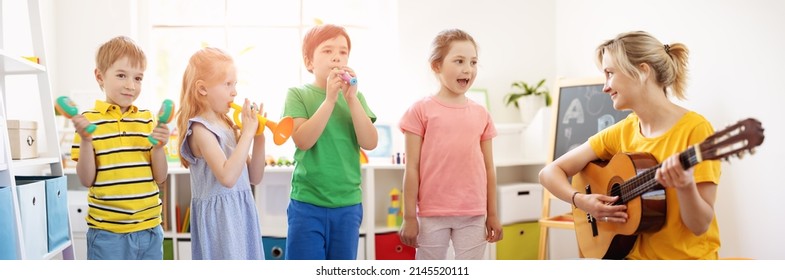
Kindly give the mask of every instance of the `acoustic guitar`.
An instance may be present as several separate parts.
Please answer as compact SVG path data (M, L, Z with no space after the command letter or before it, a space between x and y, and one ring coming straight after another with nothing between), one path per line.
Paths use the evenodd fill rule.
M572 185L577 192L588 194L602 194L619 197L615 205L626 204L628 216L627 223L607 223L599 220L580 209L573 207L573 214L579 249L584 258L624 259L632 248L639 234L645 232L656 232L665 224L666 204L665 190L654 178L656 170L660 165L654 157L647 153L619 153L608 161L591 161L580 173L573 176ZM763 129L759 121L749 118L713 134L702 142L687 149L679 154L680 163L686 170L705 160L727 160L732 154L741 159L746 152L755 153L754 148L760 145L764 140Z

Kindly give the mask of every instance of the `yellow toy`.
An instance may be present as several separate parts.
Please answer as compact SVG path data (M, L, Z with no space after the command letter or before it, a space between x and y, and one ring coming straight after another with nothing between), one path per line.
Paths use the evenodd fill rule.
M387 227L399 227L402 223L402 215L400 199L400 190L397 188L393 188L390 192L390 207L388 208L387 221Z
M360 162L361 164L365 164L369 163L369 160L367 155L361 148L360 150Z
M271 131L273 135L273 140L276 145L281 145L287 141L291 135L293 128L293 119L290 117L285 117L278 123L269 120L265 117L260 114L256 114L260 124L256 132L256 135L260 135L263 131L266 125ZM239 117L242 107L235 103L230 103L230 105L234 110L234 114L233 116L235 124L242 129L242 125Z

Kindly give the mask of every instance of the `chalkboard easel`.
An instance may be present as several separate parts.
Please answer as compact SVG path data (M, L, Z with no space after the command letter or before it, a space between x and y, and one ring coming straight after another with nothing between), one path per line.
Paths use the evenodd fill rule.
M572 149L577 147L587 141L589 137L625 118L632 111L618 111L614 109L610 96L602 91L605 81L603 77L581 79L564 79L558 80L555 87L553 99L556 107L552 114L551 141L551 149L548 155L550 162L556 159Z

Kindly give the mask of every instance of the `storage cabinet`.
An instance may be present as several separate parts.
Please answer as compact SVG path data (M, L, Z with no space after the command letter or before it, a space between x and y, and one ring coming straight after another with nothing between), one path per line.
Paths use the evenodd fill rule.
M516 223L503 226L503 233L504 239L497 244L497 250L496 259L505 260L537 260L537 250L540 231L539 226L537 222L526 222L524 223Z
M264 237L262 238L265 257L266 260L285 260L286 244L286 238L270 237Z
M21 16L0 18L0 25L17 26L28 23L31 29L29 34L10 28L0 28L0 32L12 30L9 34L0 34L0 92L3 96L0 100L0 190L0 222L2 229L0 247L0 258L15 259L50 259L57 258L74 259L70 225L66 207L67 195L65 184L60 181L63 175L59 144L53 140L45 141L42 136L58 135L56 127L53 100L47 72L39 4L38 0L18 1L0 1L0 10L8 9ZM32 50L18 50L3 43L18 43L30 38ZM22 58L25 56L36 56L35 61ZM39 176L44 174L50 177L19 177L24 176ZM30 22L15 22L20 19Z

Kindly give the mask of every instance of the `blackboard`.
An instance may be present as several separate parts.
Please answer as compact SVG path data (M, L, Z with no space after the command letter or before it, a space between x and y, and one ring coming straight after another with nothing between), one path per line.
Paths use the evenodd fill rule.
M610 96L602 91L605 81L603 77L570 80L564 79L557 81L553 97L555 108L553 112L553 118L551 132L551 146L550 161L553 161L570 150L579 146L587 141L589 137L625 118L632 111L618 111L614 109Z

